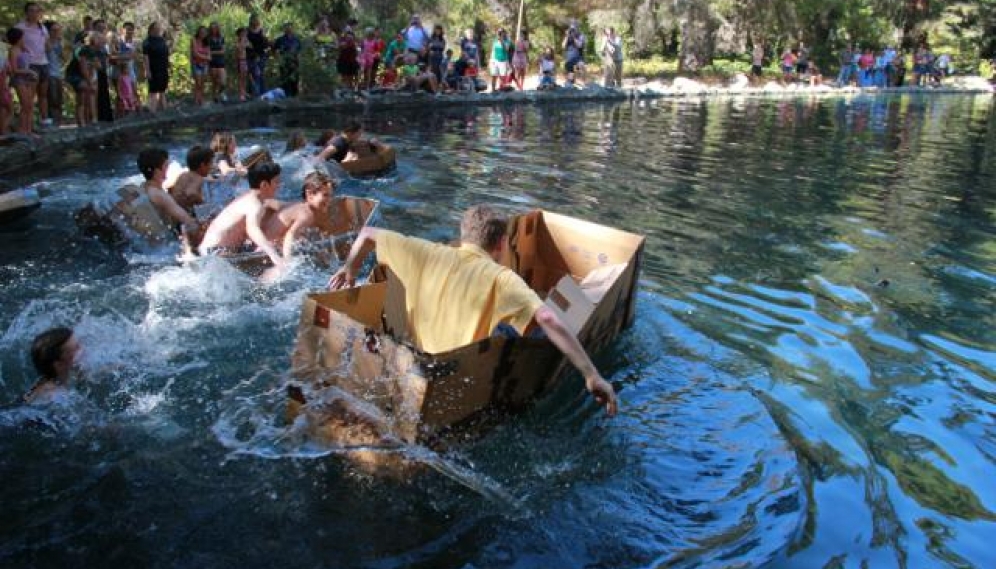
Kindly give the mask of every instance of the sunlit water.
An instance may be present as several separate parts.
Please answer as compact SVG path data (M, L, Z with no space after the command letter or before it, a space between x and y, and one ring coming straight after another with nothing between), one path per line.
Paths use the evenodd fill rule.
M45 206L27 225L0 233L0 394L7 405L0 412L0 566L311 567L692 567L996 567L996 409L994 113L989 95L768 101L732 99L603 106L489 108L367 116L368 129L399 148L398 171L377 179L346 181L339 191L381 200L379 224L436 240L452 239L459 214L469 204L490 200L517 211L540 207L644 234L648 238L635 323L596 363L620 391L621 415L606 421L572 376L527 414L508 421L481 439L453 441L442 449L387 446L373 450L403 457L412 466L402 477L369 476L347 460L353 449L321 447L283 418L284 392L301 296L324 285L329 270L301 264L282 282L263 286L221 262L179 267L169 251L114 251L77 235L71 212L132 178L136 151L149 141L167 145L175 159L217 125L148 133L110 146L67 153L64 164L19 182L44 185ZM55 324L73 324L84 346L78 390L43 409L15 403L35 379L26 350L33 335ZM279 153L288 129L340 126L348 116L262 116L234 126L241 148L264 143ZM300 175L287 175L284 196L298 194Z

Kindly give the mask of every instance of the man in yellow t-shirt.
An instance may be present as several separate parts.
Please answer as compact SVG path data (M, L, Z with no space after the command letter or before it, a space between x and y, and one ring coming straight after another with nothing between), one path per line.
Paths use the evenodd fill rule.
M614 390L601 376L579 342L559 318L515 272L497 262L507 244L506 233L507 221L488 206L474 206L466 212L461 223L461 246L456 248L372 227L364 227L358 236L343 267L330 278L329 288L338 289L353 285L362 260L371 250L376 249L379 262L388 266L404 286L406 293L406 309L413 342L427 353L440 353L488 337L499 324L509 324L522 335L533 320L582 374L588 390L612 417L617 408Z

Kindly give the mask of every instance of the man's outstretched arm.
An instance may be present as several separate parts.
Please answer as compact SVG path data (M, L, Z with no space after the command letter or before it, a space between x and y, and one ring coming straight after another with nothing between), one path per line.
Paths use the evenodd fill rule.
M542 306L535 312L534 319L546 335L584 377L586 387L600 405L605 405L607 414L611 417L617 413L617 402L613 387L600 374L575 336L564 324L556 313L546 306Z
M355 285L356 275L360 268L360 264L369 252L376 248L376 237L379 230L373 227L363 227L359 233L351 248L350 252L342 266L330 279L328 285L330 289L335 290Z

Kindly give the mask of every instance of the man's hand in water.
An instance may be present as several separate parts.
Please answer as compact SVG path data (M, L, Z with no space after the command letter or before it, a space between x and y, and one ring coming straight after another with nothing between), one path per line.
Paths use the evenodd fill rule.
M598 404L605 406L607 415L611 417L615 416L617 409L617 405L616 396L612 385L605 380L600 375L596 375L585 380L587 390L592 394Z
M351 273L347 267L343 267L329 278L328 287L331 290L337 290L354 286L356 278Z

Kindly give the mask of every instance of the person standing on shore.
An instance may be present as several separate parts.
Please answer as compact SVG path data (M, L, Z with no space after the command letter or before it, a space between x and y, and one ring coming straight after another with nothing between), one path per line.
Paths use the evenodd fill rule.
M522 29L520 38L515 43L515 47L512 58L512 68L513 78L519 90L524 90L524 81L529 65L529 52L531 48L531 44L529 38L528 30Z
M158 22L154 22L148 26L147 36L142 45L142 50L144 62L144 70L148 86L149 98L149 110L154 113L167 108L166 92L168 87L169 75L169 63L170 49L162 33L162 29Z
M495 92L499 86L505 86L510 69L509 66L511 44L504 29L500 28L492 46L489 68L491 79L491 91Z
M796 72L799 77L801 77L807 74L809 65L809 50L804 43L805 42L800 41L797 51L796 62Z
M763 74L765 51L763 43L758 41L754 45L752 52L752 66L751 73L755 78L760 79Z
M34 99L37 89L38 76L29 63L30 55L25 51L24 44L25 34L21 28L14 27L7 30L6 39L10 47L8 54L8 67L10 75L10 83L17 95L20 107L19 112L19 124L18 131L24 135L33 136L33 129Z
M49 65L46 48L49 38L48 29L41 23L42 9L37 2L28 2L24 8L24 20L14 26L23 31L24 36L22 49L27 55L28 68L34 72L36 79L33 86L35 90L33 99L37 100L37 104L41 126L50 126L53 121L48 116ZM33 115L33 107L26 110L29 115ZM21 113L26 112L22 107Z
M270 42L257 14L251 14L249 21L247 38L252 47L247 50L247 60L253 96L261 96L266 92L265 83L265 70L268 53L270 49Z
M227 78L225 60L225 41L218 22L211 22L209 29L209 34L207 38L207 44L209 51L209 70L212 87L212 100L215 102L226 102L227 98L225 93L226 89Z
M622 78L623 48L621 39L616 33L614 28L610 27L604 31L603 45L601 50L604 75L604 86L618 88L622 87Z
M237 83L240 103L246 101L246 93L247 81L249 76L248 57L248 52L251 47L248 41L247 34L247 28L241 27L236 30L235 52L237 75Z
M210 61L210 49L207 43L209 31L207 27L203 26L199 26L190 40L190 51L189 55L191 64L191 75L193 79L193 98L195 106L201 106L204 102L204 85L207 78L208 68Z
M443 27L438 24L433 27L433 31L427 46L429 55L428 59L429 63L429 70L436 78L437 82L441 82L445 68L443 64L444 56L446 49L446 42Z
M573 85L575 80L575 72L580 70L582 65L583 53L585 38L578 28L576 23L572 23L566 35L562 44L565 55L565 70L567 74L567 85Z
M428 49L428 44L430 36L423 26L419 15L416 14L411 17L409 26L403 32L407 51L418 55L418 63L427 63Z
M298 96L300 79L299 70L299 56L302 50L301 40L295 35L293 24L285 23L283 35L274 42L273 49L280 57L280 62L279 66L280 72L281 86L288 97L294 97Z
M475 67L480 67L480 51L479 46L475 39L474 29L468 28L464 32L464 37L460 40L461 58L466 62L474 61Z
M49 74L48 99L48 116L43 118L50 119L55 126L61 125L63 110L63 83L65 59L64 55L63 26L57 22L49 20L44 23L49 35L46 45L46 55L48 60Z
M119 58L126 60L127 64L127 70L130 80L135 109L137 110L142 108L142 103L138 88L138 78L135 64L135 60L138 52L135 40L135 24L131 22L124 22L122 29L122 38L118 50L119 54Z
M844 87L849 84L852 76L853 54L853 44L848 44L840 54L839 59L840 69L837 81L839 87Z

